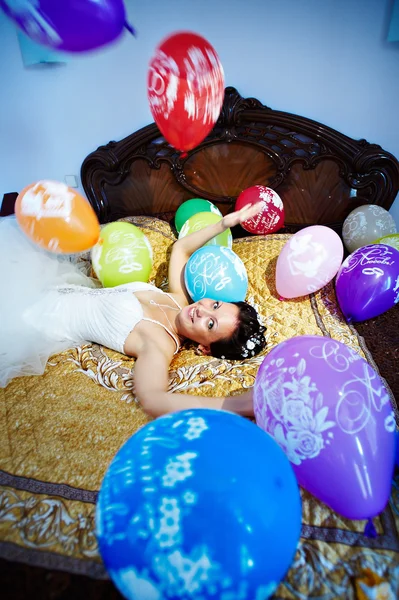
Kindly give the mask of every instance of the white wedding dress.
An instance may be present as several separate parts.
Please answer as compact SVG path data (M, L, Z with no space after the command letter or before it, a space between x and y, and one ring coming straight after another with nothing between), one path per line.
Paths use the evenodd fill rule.
M163 294L161 290L149 284L138 282L110 288L100 288L98 282L89 277L76 260L46 252L35 245L21 232L14 217L0 218L0 273L1 281L0 304L0 387L5 387L11 379L24 375L43 374L48 358L53 354L86 342L95 342L122 353L126 339L137 323L143 319L153 321L165 329L174 338L178 350L179 340L163 323L144 318L142 306L133 293L145 290L155 290ZM180 307L173 298L169 296L179 309Z

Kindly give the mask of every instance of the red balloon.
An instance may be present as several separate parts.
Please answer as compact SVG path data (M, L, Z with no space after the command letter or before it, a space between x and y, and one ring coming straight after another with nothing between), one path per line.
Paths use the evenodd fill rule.
M188 32L180 32L168 37L158 46L149 66L148 77L148 97L152 115L162 134L173 147L184 152L195 148L211 131L220 114L224 97L224 74L222 66L214 49L202 36Z
M236 202L235 209L238 210L249 204L254 204L260 201L263 203L262 210L254 217L246 221L241 224L244 229L250 233L263 234L274 233L284 226L284 209L282 200L276 192L270 188L263 186L257 185L246 189L239 195Z

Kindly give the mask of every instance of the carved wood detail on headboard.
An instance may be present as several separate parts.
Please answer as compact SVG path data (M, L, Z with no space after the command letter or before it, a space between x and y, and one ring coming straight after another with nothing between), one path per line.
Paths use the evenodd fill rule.
M82 182L88 198L103 223L130 215L172 212L185 200L194 197L204 197L216 203L224 213L232 208L239 193L248 186L257 184L268 185L279 193L284 202L287 228L294 231L315 223L327 225L339 230L347 214L357 206L366 203L378 204L389 210L399 190L399 164L395 157L376 144L371 144L364 140L354 140L333 129L304 117L271 109L254 98L242 98L235 88L228 86L220 116L213 130L200 145L183 158L163 137L154 123L117 142L112 142L100 147L84 160L81 171Z

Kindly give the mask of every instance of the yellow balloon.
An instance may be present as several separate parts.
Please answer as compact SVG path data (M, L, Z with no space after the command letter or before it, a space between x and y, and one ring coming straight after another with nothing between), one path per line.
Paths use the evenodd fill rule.
M148 282L152 266L152 248L147 238L139 228L127 222L115 222L102 227L99 240L92 250L91 255L94 272L105 288L138 281Z
M387 235L377 239L372 242L374 244L383 244L388 245L398 250L399 252L399 234L397 233L393 234Z
M179 239L184 237L194 232L200 231L211 224L216 223L222 219L222 216L211 212L200 212L190 217L183 225L179 234ZM232 246L232 237L231 230L227 228L227 230L208 241L204 246L225 246L231 248Z

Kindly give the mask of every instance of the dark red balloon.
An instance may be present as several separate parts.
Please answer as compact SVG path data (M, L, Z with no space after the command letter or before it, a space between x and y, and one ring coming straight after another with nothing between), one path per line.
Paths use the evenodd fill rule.
M222 66L214 49L202 36L189 32L180 32L168 37L158 46L149 66L148 77L148 97L152 115L162 134L173 147L184 152L195 148L211 131L220 114L224 97L224 74Z
M250 233L263 234L274 233L283 227L285 214L282 200L276 192L270 188L263 186L257 185L246 189L239 196L236 202L235 209L238 210L249 204L254 204L260 201L263 203L263 208L256 216L246 221L241 224L244 229Z

